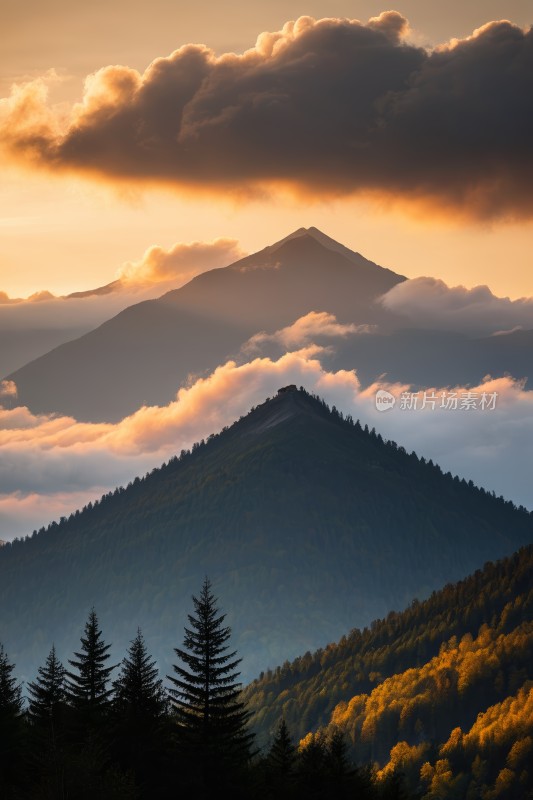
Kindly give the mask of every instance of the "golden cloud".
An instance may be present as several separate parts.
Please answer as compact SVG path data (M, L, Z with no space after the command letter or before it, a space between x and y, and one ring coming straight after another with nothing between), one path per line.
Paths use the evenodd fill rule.
M186 282L196 275L209 269L225 266L247 255L241 250L238 240L226 238L219 238L211 242L177 243L168 250L158 246L152 246L146 250L141 260L124 264L120 269L117 276L123 285L160 283L171 281L174 287Z
M388 11L364 24L356 20L303 18L286 24L280 31L261 33L254 47L241 54L227 53L219 56L203 45L185 45L166 58L157 58L143 74L125 66L107 66L87 78L83 99L66 112L48 106L45 79L15 87L11 97L0 101L0 131L7 156L55 170L75 170L110 180L161 183L183 189L252 194L284 188L317 196L358 193L405 203L406 207L483 218L531 218L533 214L533 113L529 99L533 93L533 32L504 21L488 23L468 38L454 40L429 52L406 42L407 20L398 12Z
M242 348L244 352L252 352L267 343L275 343L287 350L304 347L319 338L345 338L353 335L370 333L377 328L373 325L363 324L359 325L352 323L339 323L334 315L325 311L320 312L312 311L298 319L292 324L270 334L263 332L256 334L248 340Z

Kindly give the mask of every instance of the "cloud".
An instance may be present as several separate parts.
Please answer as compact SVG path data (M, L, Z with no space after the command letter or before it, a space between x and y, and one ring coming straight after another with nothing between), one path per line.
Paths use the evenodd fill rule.
M210 242L177 243L167 250L158 246L153 246L146 250L141 261L128 262L121 267L117 276L124 287L133 284L147 284L167 282L171 281L175 286L180 285L191 279L196 275L209 269L226 266L246 255L241 249L238 241L234 239L220 238Z
M7 399L11 400L17 397L17 389L16 385L13 381L9 380L2 380L0 383L0 399Z
M427 401L424 409L424 391L418 392L416 408L401 407L402 393L412 394L409 386L391 385L381 382L365 389L361 396L371 401L365 408L365 415L369 425L373 425L386 438L390 438L439 464L443 470L457 474L533 510L531 489L525 476L530 474L533 439L533 391L526 391L525 382L508 376L496 379L486 378L478 387L432 388L425 389ZM376 409L374 399L375 393L380 387L389 391L397 398L393 410L383 412ZM453 406L452 391L457 395L457 407ZM442 408L443 393L448 408ZM431 400L433 396L437 398L433 409ZM462 407L471 404L471 408Z
M345 338L352 335L370 333L377 327L365 324L359 325L351 323L345 324L337 322L335 315L327 312L320 312L312 311L296 320L293 324L270 334L263 332L256 334L248 340L242 348L243 352L252 352L259 349L263 344L274 343L285 349L290 349L303 347L323 337L328 338Z
M0 538L8 539L19 533L22 519L36 527L73 510L83 503L160 465L164 460L235 421L284 385L293 383L325 398L327 402L374 427L384 435L451 471L531 508L530 463L533 446L533 392L527 392L524 383L509 377L486 381L474 388L456 387L457 395L469 391L477 395L478 408L470 411L435 408L401 409L401 393L409 390L409 386L382 383L363 389L354 370L327 371L320 362L324 349L311 344L304 349L287 352L277 359L258 357L239 365L232 360L218 367L213 373L178 391L175 400L165 407L144 407L118 423L81 423L72 418L32 414L27 408L0 409ZM375 391L384 387L398 398L394 410L384 413L376 410ZM494 409L480 409L482 392L498 396ZM436 386L427 393L443 391Z
M107 486L102 486L99 490L93 489L76 492L59 492L47 494L31 493L14 493L7 495L0 495L0 528L5 541L18 537L28 536L34 530L55 520L59 520L61 516L67 516L79 509L107 491Z
M47 301L57 299L53 294L46 290L42 290L34 293L26 298L11 298L5 291L0 291L0 305L8 305L22 303L38 303Z
M48 105L45 79L14 87L11 97L0 100L0 132L9 157L56 170L72 170L110 179L222 191L265 192L285 185L318 196L358 193L476 218L531 218L533 214L533 111L529 99L533 93L533 30L524 30L506 21L490 22L469 36L429 51L406 42L407 21L398 12L388 11L364 24L356 20L302 18L286 23L281 31L260 33L255 46L241 54L227 53L219 56L203 45L186 44L167 57L156 59L143 74L126 66L108 66L87 77L83 99L67 111Z
M8 294L4 291L0 291L0 305L5 305L14 303L21 302L21 298L10 298Z
M105 286L80 292L64 297L55 297L48 291L36 292L27 299L9 298L5 292L0 292L0 375L8 375L23 365L66 341L80 336L101 324L131 305L159 297L167 292L180 287L201 272L229 264L245 255L236 239L219 238L211 242L176 243L168 249L157 246L148 247L141 260L124 263L118 271L118 279Z
M448 287L442 280L429 277L421 277L405 281L395 286L380 298L380 302L389 310L408 316L413 325L428 328L481 333L499 333L510 332L520 328L533 329L533 298L526 297L515 300L495 296L487 286L482 285L469 289L463 286Z

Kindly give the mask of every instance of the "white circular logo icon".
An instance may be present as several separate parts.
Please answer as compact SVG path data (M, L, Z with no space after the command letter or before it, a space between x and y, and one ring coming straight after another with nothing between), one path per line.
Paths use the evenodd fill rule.
M396 403L396 399L393 394L385 390L381 389L376 392L375 399L375 403L377 411L387 411L392 409Z

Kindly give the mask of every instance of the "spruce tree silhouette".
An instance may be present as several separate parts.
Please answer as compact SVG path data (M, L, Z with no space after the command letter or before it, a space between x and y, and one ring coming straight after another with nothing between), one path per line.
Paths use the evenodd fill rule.
M241 659L236 657L236 651L228 652L231 629L223 625L226 615L219 612L209 579L205 578L199 598L193 597L194 613L188 615L190 627L185 627L183 648L174 648L181 663L173 666L176 677L167 676L173 685L169 692L176 718L178 737L182 750L194 772L192 779L205 794L209 794L214 787L229 786L240 777L250 761L254 735L249 732L247 725L250 715L240 697L241 686L237 669Z
M69 705L68 740L69 750L66 767L67 796L90 800L107 797L108 774L111 748L109 723L110 719L112 689L109 677L116 666L106 666L111 645L104 643L94 607L88 617L81 640L81 647L68 662L76 671L67 671L66 692Z
M0 644L0 718L2 719L13 716L17 716L21 713L23 704L21 688L20 684L17 684L16 678L12 675L15 665L10 662L2 644Z
M113 701L113 750L121 768L134 774L137 782L145 792L146 796L155 797L155 785L162 771L163 756L168 748L169 735L166 722L168 699L154 661L148 652L141 630L138 629L137 635L131 644L126 657L122 661L120 673L113 684L115 693Z
M294 769L297 756L296 747L293 742L287 725L285 719L282 719L279 725L267 756L267 765L269 769L274 775L286 778Z
M28 683L29 700L28 713L32 722L37 724L43 722L48 723L56 721L57 714L65 698L65 669L57 657L55 647L53 645L43 667L39 667L36 681Z
M104 644L96 613L93 607L90 613L84 629L85 635L81 637L81 652L74 652L76 659L69 660L69 664L78 672L67 672L67 695L73 707L94 717L108 709L113 688L108 688L111 673L116 667L105 667L105 663L110 656L108 652L111 646Z
M0 646L0 795L2 799L12 797L12 793L20 775L20 763L22 756L22 709L23 705L21 687L13 675L14 665L10 661L1 643Z
M292 740L286 721L282 719L277 729L271 745L263 761L264 787L264 796L268 798L276 798L280 800L293 797L296 789L296 767L298 755L297 749Z
M29 737L28 766L32 774L33 781L38 785L46 785L53 797L61 798L65 797L64 771L65 713L66 709L65 670L57 655L53 645L44 665L39 668L36 680L28 683L29 702L28 715L31 724Z
M123 659L120 672L113 684L115 693L114 704L115 708L123 717L127 717L133 724L144 724L149 720L158 719L164 715L167 707L167 698L154 661L147 650L142 631L138 629L136 637L131 643L127 656Z

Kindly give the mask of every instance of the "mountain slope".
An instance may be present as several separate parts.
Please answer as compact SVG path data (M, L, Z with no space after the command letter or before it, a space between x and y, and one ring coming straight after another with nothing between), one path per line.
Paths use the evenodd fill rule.
M416 595L425 596L434 588L466 574L487 559L498 557L533 539L533 518L529 513L449 475L345 419L302 390L288 390L261 405L231 427L167 465L31 539L3 547L0 552L0 637L24 674L30 673L43 648L54 640L62 656L74 647L88 609L95 603L108 638L122 651L141 624L158 659L168 664L183 622L183 610L207 573L227 612L246 675L339 637L343 631L404 606Z
M80 337L93 327L88 325L76 327L52 329L33 328L28 330L12 329L0 329L0 374L7 375L34 359L43 356L66 341Z
M530 545L504 561L489 564L458 584L445 587L423 603L414 603L402 614L391 614L363 631L354 630L336 645L301 657L252 683L245 692L255 715L253 719L261 741L266 741L283 716L296 737L312 738L308 732L320 730L323 735L339 728L345 732L358 761L377 761L385 773L397 767L407 775L411 787L425 797L523 798L533 786L533 772L524 775L533 753L533 549Z
M143 404L167 404L190 373L201 374L212 369L236 352L250 336L262 329L273 331L314 310L324 310L336 315L339 320L381 324L387 328L397 318L373 301L404 278L369 261L335 242L314 228L300 230L280 242L225 268L211 270L198 276L181 288L167 293L157 300L147 301L131 306L96 329L74 341L66 343L10 374L8 378L17 384L19 401L35 412L57 412L72 415L79 419L114 421L134 411Z
M485 376L499 377L509 374L518 379L528 378L533 375L533 330L518 330L507 335L475 337L456 332L404 329L388 335L380 332L350 338L336 343L335 352L324 361L333 369L356 365L358 377L364 385L370 384L383 375L391 382L408 383L419 388L473 385L479 385Z

